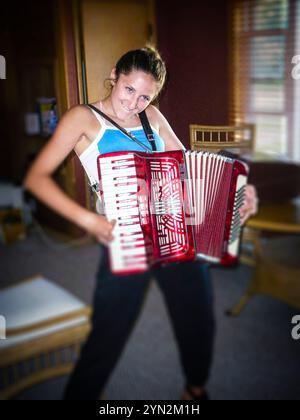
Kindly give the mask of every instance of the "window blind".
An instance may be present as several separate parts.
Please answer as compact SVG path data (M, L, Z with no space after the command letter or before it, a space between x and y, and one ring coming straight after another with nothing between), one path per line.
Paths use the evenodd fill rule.
M256 150L277 154L286 155L295 160L300 160L300 105L299 90L300 78L296 79L294 67L298 64L293 63L300 54L300 0L232 0L230 4L231 74L231 92L230 115L231 123L236 124L244 122L254 123L256 127Z

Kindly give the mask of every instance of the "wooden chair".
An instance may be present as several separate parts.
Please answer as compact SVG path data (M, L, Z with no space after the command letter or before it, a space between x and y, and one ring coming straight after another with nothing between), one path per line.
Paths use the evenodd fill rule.
M91 308L67 291L41 276L37 276L19 284L0 291L0 308L2 319L6 319L6 339L0 339L0 399L9 399L29 387L50 378L70 373L79 354L81 346L90 330L90 318Z
M189 126L190 132L190 144L191 150L199 151L202 150L216 153L224 149L237 149L237 154L242 150L246 150L253 151L255 146L255 124L244 124L237 126L209 126L192 124ZM242 245L242 250L240 258L241 262L250 266L255 266L255 259L253 255L254 241L257 237L258 233L250 228L245 228L243 232Z
M261 236L261 232L255 229L250 228L247 225L243 227L241 242L241 248L240 255L239 259L241 263L247 265L251 267L255 267L256 265L256 258L255 247L257 242Z
M245 293L234 307L228 311L229 315L237 316L255 294L265 294L271 296L284 302L295 308L300 309L300 261L299 257L300 253L300 235L296 236L285 236L274 239L260 239L255 243L256 261L257 261L254 275Z
M223 149L233 148L240 149L247 149L253 151L255 146L255 124L244 124L237 126L209 126L192 124L189 126L190 132L190 144L191 150L204 150L214 152L218 152Z

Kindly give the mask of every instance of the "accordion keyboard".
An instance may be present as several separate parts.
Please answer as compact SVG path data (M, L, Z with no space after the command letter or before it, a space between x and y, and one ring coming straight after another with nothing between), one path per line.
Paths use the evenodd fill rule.
M108 220L116 219L116 224L113 233L114 238L109 245L110 256L113 263L113 272L120 273L129 269L131 273L133 265L136 271L144 271L147 267L147 252L145 244L144 236L140 222L140 206L138 200L138 188L137 169L135 164L133 155L128 155L123 158L118 160L114 157L109 157L102 159L100 164L101 174L101 187L105 204L105 213Z
M247 182L247 176L239 175L237 181L237 186L233 210L233 215L232 219L229 239L228 244L228 253L233 256L237 256L239 252L240 239L241 231L241 220L239 210L243 205L245 197L245 190Z

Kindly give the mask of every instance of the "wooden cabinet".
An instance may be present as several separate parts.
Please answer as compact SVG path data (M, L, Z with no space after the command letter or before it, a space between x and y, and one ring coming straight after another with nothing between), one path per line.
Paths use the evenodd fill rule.
M38 116L39 108L38 99L42 97L52 98L56 98L55 67L56 58L54 55L49 57L23 57L17 67L18 92L20 100L18 109L20 126L17 158L19 159L17 166L20 172L18 177L22 178L27 168L36 155L39 153L50 137L50 135L46 136L42 134L40 126L40 132L33 134L27 134L25 126L25 121L26 115L34 113ZM54 39L50 38L48 42L54 42Z

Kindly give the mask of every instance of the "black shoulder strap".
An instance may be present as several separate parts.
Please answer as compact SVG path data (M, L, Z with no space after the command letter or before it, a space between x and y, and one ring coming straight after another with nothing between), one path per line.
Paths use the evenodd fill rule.
M93 105L91 104L87 104L88 107L92 109L115 126L121 131L128 137L136 143L140 145L146 152L152 152L150 148L145 145L141 142L124 128L122 127L118 124L112 119L107 115Z
M153 151L155 151L157 150L155 141L152 129L151 127L147 116L145 110L138 114L140 119L145 133L151 145Z

